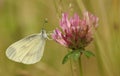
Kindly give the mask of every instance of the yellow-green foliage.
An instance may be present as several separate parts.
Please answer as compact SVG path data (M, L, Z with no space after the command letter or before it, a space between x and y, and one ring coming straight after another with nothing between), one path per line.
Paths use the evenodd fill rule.
M45 28L48 32L59 26L59 19L61 12L68 12L71 14L75 12L77 12L80 16L84 9L87 9L88 11L93 13L99 17L99 26L94 36L94 41L85 49L88 49L94 52L96 56L89 59L85 58L87 57L82 56L82 61L83 75L86 76L120 76L120 1L118 0L82 0L84 1L78 0L0 0L0 76L72 76L71 68L70 67L70 63L68 62L64 65L61 63L64 56L67 52L67 49L63 47L55 42L51 40L47 40L47 45L45 46L45 50L44 55L41 61L36 64L32 65L25 65L8 60L6 56L5 55L6 48L12 43L30 34L41 32L40 31L45 18L48 18L48 24L46 24Z

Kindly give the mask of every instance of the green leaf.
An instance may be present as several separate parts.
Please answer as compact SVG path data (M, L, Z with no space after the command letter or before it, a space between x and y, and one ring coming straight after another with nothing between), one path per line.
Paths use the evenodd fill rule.
M91 56L95 56L95 54L90 51L86 51L82 52L86 55L86 57L90 58Z
M66 55L65 56L63 59L62 64L65 64L68 60L70 57L72 53L73 52L70 52Z
M77 60L80 56L81 53L85 53L83 54L87 56L86 57L90 58L91 56L95 56L94 53L93 53L90 51L85 51L84 49L80 49L78 50L71 50L68 54L67 53L63 59L62 64L64 64L71 58L73 58L73 60Z
M75 50L70 52L63 58L62 64L65 64L70 58L74 58L72 59L77 60L80 56L80 51L79 50Z
M76 60L80 57L80 51L78 50L77 50L72 53L72 57L75 61Z

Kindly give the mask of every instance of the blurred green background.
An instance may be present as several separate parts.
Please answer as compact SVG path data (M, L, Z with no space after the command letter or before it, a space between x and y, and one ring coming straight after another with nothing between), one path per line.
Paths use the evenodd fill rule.
M26 65L14 62L8 59L5 55L6 48L11 44L20 39L26 36L31 34L40 32L41 29L45 18L48 18L48 24L46 24L45 29L49 32L50 32L59 25L59 17L61 14L61 12L69 12L70 14L76 12L77 12L80 16L82 12L81 9L81 1L87 10L93 13L99 17L99 26L94 36L94 41L85 49L88 49L94 52L96 56L89 59L85 58L87 57L82 56L82 61L83 75L86 76L120 76L120 0L82 0L84 1L78 0L0 0L0 76L72 76L72 74L70 66L70 61L63 65L62 62L61 64L63 58L67 53L67 49L64 47L51 40L47 40L47 45L46 43L44 55L41 61L35 64L31 65Z

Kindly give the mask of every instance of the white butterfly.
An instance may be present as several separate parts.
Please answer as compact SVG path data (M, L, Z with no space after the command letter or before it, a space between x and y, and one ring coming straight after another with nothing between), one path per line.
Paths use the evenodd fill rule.
M45 30L42 30L41 33L28 36L14 43L10 46L7 48L6 52L6 56L10 59L14 61L19 62L25 64L33 64L41 60L41 59L43 55L45 43L46 41L47 35Z

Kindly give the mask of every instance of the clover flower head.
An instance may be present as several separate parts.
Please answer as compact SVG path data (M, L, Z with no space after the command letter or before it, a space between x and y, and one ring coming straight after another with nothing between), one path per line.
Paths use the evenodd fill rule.
M83 17L81 20L78 15L78 14L75 13L74 16L69 18L67 13L63 13L62 16L61 20L60 21L60 27L61 29L56 28L53 33L52 36L52 37L54 40L62 45L71 49L76 49L74 50L86 47L93 39L93 34L92 30L94 26L95 29L98 25L97 22L98 24L98 18L95 16L87 12L86 11L83 15Z

